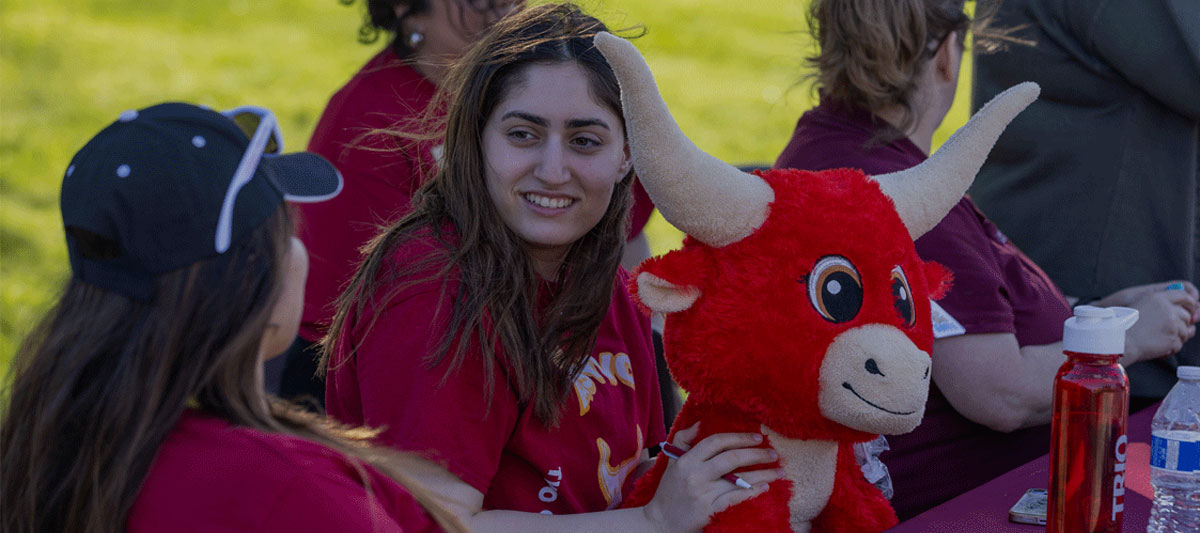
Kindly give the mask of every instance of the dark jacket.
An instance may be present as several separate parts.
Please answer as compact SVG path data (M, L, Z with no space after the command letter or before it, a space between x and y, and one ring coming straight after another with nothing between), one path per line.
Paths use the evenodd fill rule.
M1019 115L1001 136L970 191L980 208L1069 294L1081 298L1101 297L1128 286L1177 279L1198 280L1197 206L1200 159L1200 2L1193 0L1003 0L993 25L1000 28L1026 27L1013 35L1037 42L1035 46L1010 45L1003 52L976 55L973 106L977 109L1005 88L1027 79L1042 86L1040 99ZM1174 366L1200 363L1200 342L1193 338L1178 357L1139 364L1129 369L1134 396L1163 396L1174 382Z

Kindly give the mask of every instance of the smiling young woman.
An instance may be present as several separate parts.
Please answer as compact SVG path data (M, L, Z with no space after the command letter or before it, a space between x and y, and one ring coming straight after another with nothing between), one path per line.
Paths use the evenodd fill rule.
M449 72L445 86L445 150L440 171L417 192L415 211L378 235L342 299L326 342L327 404L333 417L387 427L379 436L385 444L425 455L438 464L438 473L423 480L475 531L599 530L646 531L681 526L698 529L716 510L760 494L777 475L773 470L742 473L756 488L743 490L720 477L734 469L772 460L767 451L738 449L757 443L751 434L719 434L703 440L668 470L658 495L647 507L615 510L648 460L647 447L665 438L648 322L625 289L628 276L619 265L627 228L633 176L615 75L591 40L605 26L571 5L542 5L503 19ZM684 432L676 444L686 447L694 432Z
M563 63L530 65L512 84L510 95L493 111L484 128L483 147L487 161L486 178L489 194L503 223L516 234L533 260L535 269L542 278L553 280L570 246L597 225L609 207L616 185L629 173L632 163L625 145L621 117L593 99L579 100L578 96L589 92L586 72L575 63Z

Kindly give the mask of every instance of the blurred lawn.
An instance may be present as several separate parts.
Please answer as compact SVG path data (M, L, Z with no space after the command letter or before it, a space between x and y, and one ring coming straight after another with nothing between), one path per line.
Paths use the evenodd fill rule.
M0 8L0 369L5 369L20 340L54 300L68 270L57 203L60 181L71 154L123 110L168 100L183 100L223 108L244 104L266 105L277 112L291 151L304 146L327 99L382 43L361 46L356 40L362 5L345 7L336 0L74 0L70 2L4 0ZM664 95L681 127L700 147L731 163L771 163L788 139L796 117L811 105L811 90L797 86L804 55L811 51L802 13L808 2L797 0L761 0L747 4L713 0L588 0L581 4L614 28L642 24L649 32L636 42L655 72ZM679 246L680 234L656 216L648 228L655 254ZM965 120L967 100L961 97L934 144ZM969 80L970 65L964 65L963 85Z

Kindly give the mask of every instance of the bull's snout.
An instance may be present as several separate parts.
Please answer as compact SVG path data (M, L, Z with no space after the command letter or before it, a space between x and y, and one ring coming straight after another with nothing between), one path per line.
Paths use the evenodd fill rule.
M931 361L928 354L918 349L906 335L895 327L881 324L872 324L849 330L838 336L830 346L821 367L819 403L823 414L830 419L852 428L873 433L896 434L911 431L921 421L928 392Z

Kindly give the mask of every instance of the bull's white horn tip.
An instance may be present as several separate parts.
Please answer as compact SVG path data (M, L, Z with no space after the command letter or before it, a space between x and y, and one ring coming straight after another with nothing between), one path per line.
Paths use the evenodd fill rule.
M1025 81L1014 86L1003 92L1019 96L1021 100L1031 102L1037 99L1040 94L1040 85L1032 81Z

